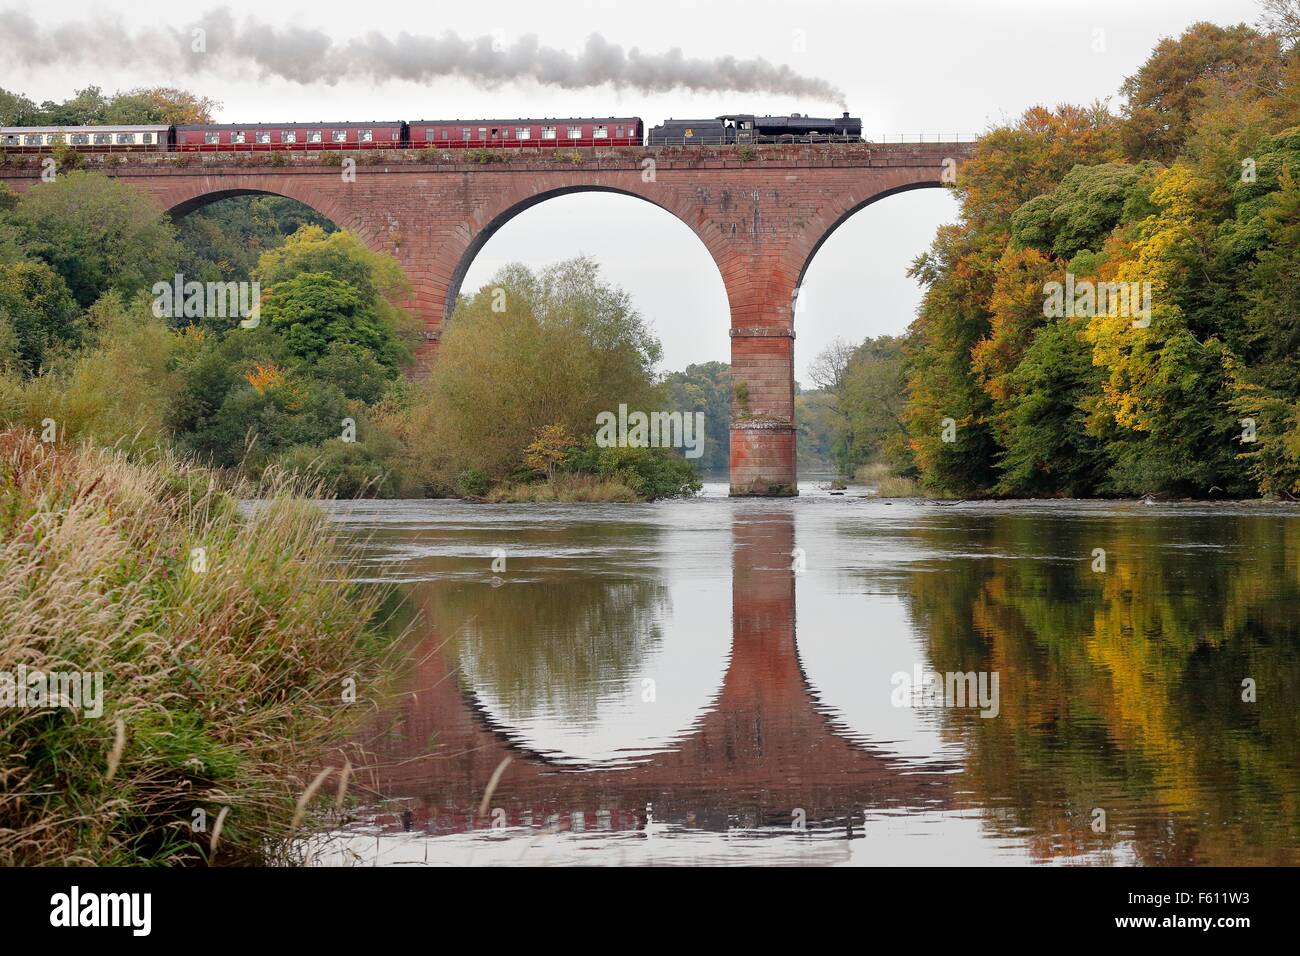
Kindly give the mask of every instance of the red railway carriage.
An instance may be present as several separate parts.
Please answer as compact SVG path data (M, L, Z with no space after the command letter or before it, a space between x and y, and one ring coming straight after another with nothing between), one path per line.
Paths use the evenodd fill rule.
M313 123L247 124L209 124L179 125L175 127L175 149L179 151L230 151L353 150L401 148L404 144L402 139L403 123L399 121L345 122L321 121Z
M412 148L544 148L642 145L642 120L636 117L610 118L591 118L419 120L409 122L409 143Z

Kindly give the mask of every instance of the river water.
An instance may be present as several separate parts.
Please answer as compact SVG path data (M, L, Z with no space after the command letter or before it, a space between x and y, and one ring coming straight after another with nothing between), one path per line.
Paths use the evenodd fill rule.
M354 792L365 799L326 841L322 862L376 864L946 864L1300 864L1300 507L1269 503L1015 502L949 504L830 494L808 487L797 500L735 500L711 484L700 499L639 505L487 505L445 501L339 502L329 506L369 579L396 583L391 626L408 632L357 745Z

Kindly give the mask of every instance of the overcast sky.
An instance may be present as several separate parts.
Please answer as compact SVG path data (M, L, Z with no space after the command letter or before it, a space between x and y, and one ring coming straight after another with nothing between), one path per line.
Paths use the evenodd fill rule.
M184 6L164 0L135 0L121 11L108 4L57 0L29 3L0 0L0 87L56 101L91 83L109 91L161 84L187 87L222 102L218 119L227 122L327 119L392 119L633 114L653 125L666 116L709 116L735 112L836 114L835 94L695 93L680 89L557 88L531 80L485 82L458 77L380 78L351 71L335 83L312 75L311 64L293 63L306 82L264 75L243 61L207 56L202 73L180 73L162 57L141 56L121 39L164 27L186 28L206 13L224 5L238 25L250 16L279 29L318 30L337 42L377 34L396 42L401 33L435 38L450 30L464 40L486 35L507 52L530 33L541 47L581 55L593 31L609 44L655 56L679 47L684 59L760 58L794 72L805 89L839 90L869 138L945 134L972 136L1033 106L1111 98L1161 37L1175 36L1198 19L1227 24L1258 19L1255 0L1003 0L852 2L845 0L664 0L647 4L616 0L494 0L484 3L314 0L310 3L241 0ZM590 194L560 197L530 209L505 226L483 249L466 279L466 290L482 285L502 263L519 260L537 266L583 252L597 258L609 279L628 289L663 341L666 370L729 356L728 315L721 279L699 240L672 215L631 197ZM896 195L857 214L825 243L806 275L803 310L796 318L796 371L805 382L807 362L832 339L902 333L914 315L920 292L904 273L909 261L926 248L936 226L955 217L955 202L941 189ZM86 48L54 63L16 66L11 52L20 17L26 14L52 43ZM727 63L693 65L696 78L727 76ZM620 61L606 49L600 63Z

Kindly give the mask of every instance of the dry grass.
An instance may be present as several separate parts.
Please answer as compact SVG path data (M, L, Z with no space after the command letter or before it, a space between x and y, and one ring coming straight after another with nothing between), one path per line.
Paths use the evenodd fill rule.
M856 470L855 479L863 483L875 486L877 497L890 498L919 497L922 493L919 485L911 479L897 475L889 464L882 462L872 462L861 466Z
M354 677L362 701L383 641L371 624L380 595L340 582L337 546L324 514L302 497L303 487L270 478L253 519L242 518L235 498L218 490L209 474L169 458L144 466L105 449L44 446L27 429L0 431L0 668L103 673L103 715L97 719L68 708L0 707L0 864L264 863L289 861L295 804L360 706L343 702L344 678ZM191 569L194 548L206 549L206 572ZM192 829L196 809L206 813L206 829ZM219 842L210 832L221 818Z
M559 473L549 480L529 483L507 483L492 489L484 500L494 503L636 502L642 500L633 489L620 482L582 474Z

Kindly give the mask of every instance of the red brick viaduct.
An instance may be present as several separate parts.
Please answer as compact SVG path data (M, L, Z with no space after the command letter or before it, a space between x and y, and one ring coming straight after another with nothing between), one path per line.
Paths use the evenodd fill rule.
M320 154L86 154L86 165L146 189L175 217L230 196L260 193L288 196L313 208L375 248L393 254L406 270L415 292L409 305L424 321L432 351L472 260L491 235L519 212L557 195L600 190L642 198L679 218L701 239L719 270L729 300L732 382L730 486L733 495L787 495L796 490L793 355L795 294L812 257L829 235L856 210L896 192L943 185L972 147L969 143L922 144L590 149L465 153L396 150L358 154L355 165L334 154L325 162ZM20 190L40 181L38 157L11 157L0 169L0 181Z

